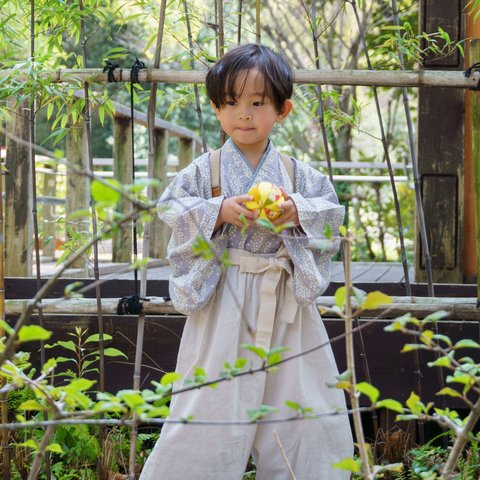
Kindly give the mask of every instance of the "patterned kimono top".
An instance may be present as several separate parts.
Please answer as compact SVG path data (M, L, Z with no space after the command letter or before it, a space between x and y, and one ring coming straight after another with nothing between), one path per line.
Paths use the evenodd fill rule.
M338 249L339 241L327 240L325 233L328 224L334 237L338 236L338 227L343 223L344 207L339 205L334 189L328 178L304 163L294 160L294 188L278 152L270 142L255 171L231 139L221 149L220 172L221 196L212 198L209 153L203 154L178 174L159 199L158 206L159 217L172 228L172 236L168 248L168 257L172 271L170 279L170 294L174 305L179 312L190 315L204 306L213 294L222 273L221 266L216 258L205 258L194 253L193 248L199 237L210 241L220 256L226 248L243 249L255 254L273 254L284 244L293 263L293 293L299 305L309 304L325 291L330 281L330 258ZM287 229L278 235L258 225L248 228L243 233L241 228L225 223L214 233L215 224L224 198L246 194L254 182L268 181L285 189L297 207L300 227Z

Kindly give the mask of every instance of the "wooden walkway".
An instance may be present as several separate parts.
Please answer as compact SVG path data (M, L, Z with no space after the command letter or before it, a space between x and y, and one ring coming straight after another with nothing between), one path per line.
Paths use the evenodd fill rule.
M402 264L397 262L352 262L352 281L355 283L403 283L405 279ZM101 261L99 266L101 278L112 276L116 279L127 280L134 279L134 275L133 271L121 271L127 268L127 264L118 264L105 261ZM169 265L161 265L162 261L153 262L153 267L149 268L147 278L150 280L168 280L170 272ZM332 262L332 269L331 282L340 283L344 282L344 271L342 262ZM55 272L56 266L54 262L43 262L41 265L41 271L42 277L48 278ZM67 269L62 277L69 278L78 278L84 276L79 269ZM409 269L410 281L413 282L414 276L414 270L411 266ZM89 268L88 278L93 278L93 268Z

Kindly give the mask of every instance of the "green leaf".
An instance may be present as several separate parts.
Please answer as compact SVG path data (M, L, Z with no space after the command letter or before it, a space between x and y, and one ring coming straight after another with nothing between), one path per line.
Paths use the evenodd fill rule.
M365 299L361 306L361 310L372 310L384 305L389 305L392 301L392 297L386 295L379 291L375 291L367 294Z
M269 414L274 413L278 413L279 409L275 407L267 405L263 405L258 409L248 409L247 411L250 421L255 421L260 419Z
M56 443L52 443L46 447L46 451L50 451L50 452L62 454L64 452L60 444Z
M419 396L413 392L411 392L411 393L408 399L407 398L406 404L410 411L414 414L418 414L422 413L423 409L423 405L421 401Z
M42 368L42 373L44 373L44 374L53 369L56 368L57 364L57 360L54 358L49 358L45 363Z
M84 344L92 342L94 342L98 343L100 340L100 335L97 333L89 336L84 342ZM111 340L113 337L111 335L104 333L103 335L103 339L104 341Z
M34 451L38 451L39 449L39 444L33 439L29 439L24 442L17 444L20 446L22 446L30 448L34 450Z
M327 224L325 225L324 234L327 239L331 239L332 237L332 230L330 224Z
M350 471L354 473L359 473L360 471L360 466L359 461L356 460L352 458L346 458L334 464L333 463L333 467L339 469Z
M476 348L476 349L480 348L480 344L473 340L469 339L462 339L455 344L453 348L455 349L464 348Z
M110 357L123 357L128 359L127 355L115 348L110 347L104 349L104 355Z
M447 395L452 397L456 397L463 398L462 394L453 389L449 387L445 387L440 390L440 391L435 394L438 395Z
M404 409L401 403L395 400L391 399L384 399L377 402L376 405L378 408L383 407L401 414L404 413Z
M445 356L442 356L431 362L429 362L426 364L430 367L449 367L451 364L453 357L454 352L452 351L453 352L449 352L449 354Z
M0 329L3 329L9 336L14 330L4 319L0 319Z
M120 194L117 190L121 189L121 184L117 181L113 179L109 179L105 181L113 187L110 187L101 182L94 180L91 185L91 194L93 199L97 202L106 202L116 204L120 198Z
M239 359L238 357L234 364L234 368L238 369L242 369L247 365L248 361L248 359L240 357Z
M182 375L178 373L174 372L171 372L164 374L161 379L161 385L166 386L170 384L172 384L178 381L182 378Z
M356 387L356 390L365 395L370 399L371 403L375 403L378 399L380 395L380 391L375 387L367 382L363 382L356 384L355 389Z
M435 322L444 318L448 316L449 314L448 312L441 310L430 314L422 320L422 323Z
M346 293L346 288L347 287L343 286L339 288L338 288L335 293L335 302L336 306L342 309L345 303Z
M245 344L241 344L241 348L252 352L262 359L266 359L267 355L267 351L261 347L257 347L253 345Z
M156 418L160 417L164 418L168 416L169 414L169 407L168 407L164 405L159 407L155 407L148 411L147 416L149 418Z
M27 411L41 411L45 410L45 406L43 406L37 401L33 399L31 399L24 402L18 407L20 410Z
M406 353L411 351L423 349L428 351L429 347L423 344L405 344L401 351L401 353Z
M18 338L20 342L38 341L44 340L48 340L51 336L52 332L48 331L42 327L37 325L25 325L20 328L18 334Z

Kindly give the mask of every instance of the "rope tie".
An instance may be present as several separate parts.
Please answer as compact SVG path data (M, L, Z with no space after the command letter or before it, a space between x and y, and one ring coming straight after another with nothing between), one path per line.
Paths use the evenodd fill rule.
M120 78L121 80L122 70L119 64L114 63L107 59L106 58L103 70L104 73L107 72L107 79L109 83L117 82L117 81L114 74L115 69L120 68Z
M117 307L117 315L137 315L143 312L143 302L151 300L146 298L142 298L137 294L131 295L122 297L119 301Z
M471 66L466 70L463 73L465 77L470 78L473 72L480 72L480 62L477 62ZM480 77L477 84L478 85L469 87L470 90L474 90L479 91L480 89Z
M145 69L146 67L145 63L137 58L135 58L135 62L134 63L131 67L130 79L131 83L139 83L139 74L140 70Z

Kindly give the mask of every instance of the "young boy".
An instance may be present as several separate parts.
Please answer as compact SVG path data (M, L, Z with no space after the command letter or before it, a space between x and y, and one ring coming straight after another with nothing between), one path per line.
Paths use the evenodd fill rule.
M262 359L240 346L248 343L266 351L279 346L289 347L286 355L298 354L327 341L327 335L315 304L315 298L325 290L329 282L330 257L339 247L325 241L324 229L328 223L335 235L343 220L343 211L328 178L295 159L282 159L268 137L276 122L281 124L291 112L293 77L290 65L280 56L262 45L250 44L238 47L229 52L208 72L206 82L208 96L223 129L230 137L220 151L220 196L212 197L211 158L207 152L176 176L159 201L160 216L173 230L168 254L171 265L170 294L176 309L188 316L178 355L177 370L185 379L192 378L197 367L202 367L214 379L228 362L232 366L239 357L248 358L254 368L261 365ZM317 419L247 425L249 409L258 410L263 404L275 407L280 411L267 419L293 417L296 413L284 404L288 400L313 409L314 413L334 412L345 407L344 392L326 387L334 382L337 370L331 348L327 347L283 364L275 373L262 372L219 383L216 389L204 388L172 396L170 420L190 418L205 421L211 425L166 424L141 476L141 480L241 480L251 453L256 464L258 480L286 480L291 478L281 448L297 478L304 480L344 480L349 474L333 468L332 464L352 455L354 449L347 414L322 416ZM277 225L289 222L294 225L279 236L255 223L256 214L244 206L252 198L246 193L253 183L268 181L282 188L284 196L283 213L272 222ZM199 237L210 240L219 256L227 249L232 266L223 271L217 259L195 255L193 247Z

